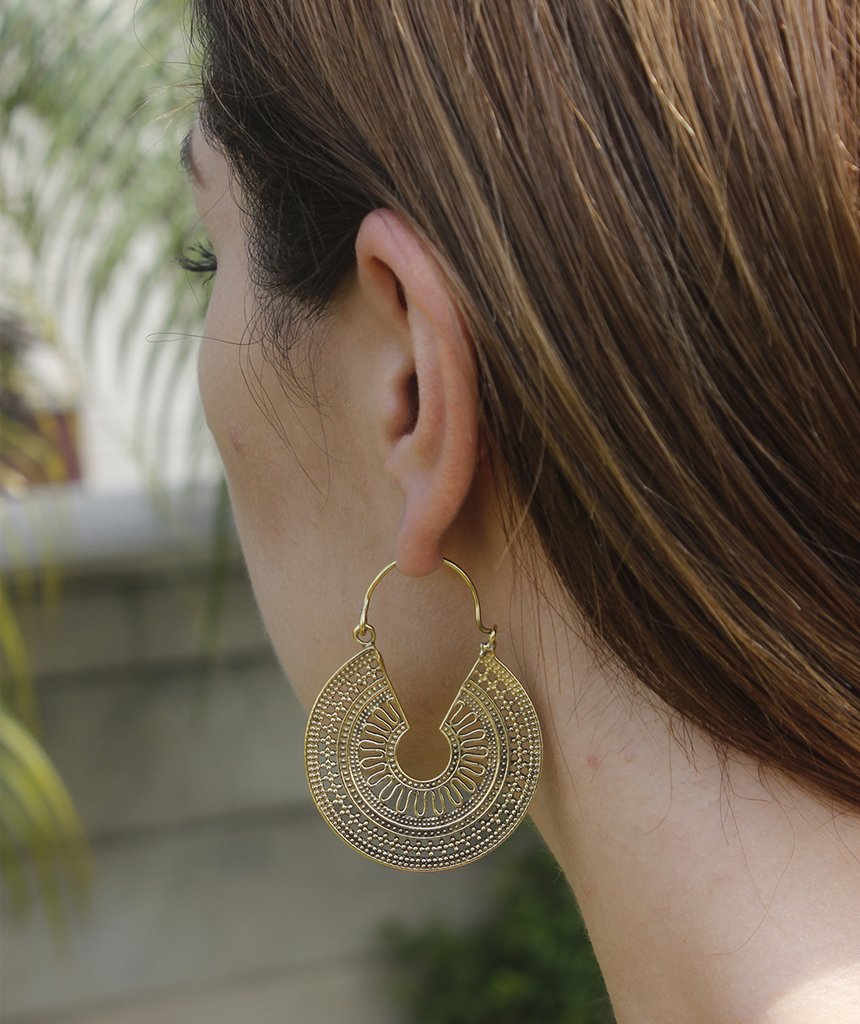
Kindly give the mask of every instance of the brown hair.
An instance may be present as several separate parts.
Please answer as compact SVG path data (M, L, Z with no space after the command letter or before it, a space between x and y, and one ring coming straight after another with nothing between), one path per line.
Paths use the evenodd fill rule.
M203 47L203 129L227 153L249 198L253 271L277 311L290 305L320 318L354 265L354 238L364 214L383 205L407 216L448 273L478 353L482 426L503 472L511 523L526 509L548 559L599 643L666 702L713 736L856 810L860 805L860 362L858 351L860 313L860 22L858 0L687 0L680 4L650 0L433 0L195 0L194 30ZM283 355L290 339L272 322Z

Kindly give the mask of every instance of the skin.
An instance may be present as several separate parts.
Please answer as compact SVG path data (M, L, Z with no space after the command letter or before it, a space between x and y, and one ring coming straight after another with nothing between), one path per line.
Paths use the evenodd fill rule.
M367 214L357 234L355 267L326 323L299 336L291 355L296 374L310 387L315 401L284 385L252 327L257 298L249 278L240 194L222 157L194 126L191 145L200 178L194 195L219 263L199 356L199 384L205 415L223 460L239 535L261 614L284 672L307 711L331 673L357 650L352 633L367 585L395 557L398 565L374 593L370 619L411 728L398 749L404 770L428 778L443 767L448 749L437 728L478 651L469 593L453 573L439 569L443 555L466 567L480 593L485 621L498 627L498 655L526 685L542 722L545 750L544 770L529 812L575 891L620 1024L740 1022L855 1024L860 1018L860 815L840 814L773 772L760 779L753 763L736 754L722 771L711 742L614 667L596 663L582 642L576 612L554 591L546 565L534 566L538 585L516 578L497 509L497 492L478 431L475 352L442 270L404 219L384 208Z

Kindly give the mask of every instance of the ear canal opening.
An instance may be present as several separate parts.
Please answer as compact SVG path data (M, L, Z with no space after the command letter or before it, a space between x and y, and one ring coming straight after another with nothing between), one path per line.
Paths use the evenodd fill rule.
M417 424L419 408L419 391L418 386L417 375L414 371L408 379L406 383L408 410L408 418L404 430L404 434L409 434L413 432Z

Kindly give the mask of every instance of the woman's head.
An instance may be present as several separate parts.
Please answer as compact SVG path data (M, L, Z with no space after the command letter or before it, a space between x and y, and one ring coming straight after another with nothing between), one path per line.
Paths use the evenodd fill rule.
M245 374L233 345L207 343L201 356L201 388L227 471L251 575L275 646L306 703L341 659L329 653L335 624L352 623L365 585L395 553L404 572L422 576L445 554L492 573L508 540L520 566L534 553L575 606L590 643L712 736L855 806L860 806L860 581L860 348L860 182L857 9L852 2L656 4L639 0L462 4L196 1L195 25L204 53L204 84L196 156L207 184L200 201L220 262L206 333L222 341L249 342ZM505 595L514 575L492 585Z

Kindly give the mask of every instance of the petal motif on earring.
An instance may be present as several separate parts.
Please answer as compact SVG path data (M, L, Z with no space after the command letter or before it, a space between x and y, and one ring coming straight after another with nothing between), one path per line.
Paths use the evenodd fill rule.
M446 769L430 780L416 780L401 770L396 755L397 743L409 726L375 643L375 632L366 619L370 596L377 583L396 563L389 564L369 586L355 636L364 649L338 669L323 688L312 709L305 734L305 768L311 794L320 813L343 840L367 857L401 870L439 871L469 863L489 853L513 832L526 813L541 773L542 739L538 716L524 686L495 655L495 630L483 626L477 593L471 580L460 567L445 558L444 562L468 583L474 598L478 627L489 636L439 728L449 742L450 756Z

